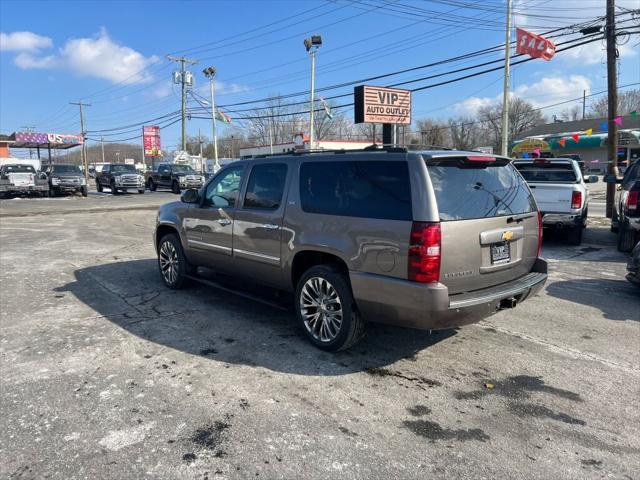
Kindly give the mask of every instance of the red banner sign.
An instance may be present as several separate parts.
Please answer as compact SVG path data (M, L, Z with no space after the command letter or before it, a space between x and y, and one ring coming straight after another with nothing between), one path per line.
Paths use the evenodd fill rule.
M156 156L162 155L161 147L160 132L160 126L143 126L143 141L144 151L145 155Z
M552 41L534 33L529 32L520 28L517 28L517 41L516 54L527 54L534 58L541 58L548 61L554 56L556 47Z

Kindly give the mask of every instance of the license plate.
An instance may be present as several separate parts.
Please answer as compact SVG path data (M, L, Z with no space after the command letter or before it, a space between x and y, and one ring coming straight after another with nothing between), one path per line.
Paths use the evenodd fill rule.
M492 244L490 248L491 256L491 264L497 264L508 263L510 260L510 244L506 242Z

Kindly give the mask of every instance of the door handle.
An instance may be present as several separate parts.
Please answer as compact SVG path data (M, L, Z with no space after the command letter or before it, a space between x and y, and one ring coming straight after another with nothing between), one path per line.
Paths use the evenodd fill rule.
M217 220L218 223L223 226L227 226L227 225L231 224L231 220L224 218L222 218Z
M279 225L273 224L263 224L262 227L263 228L271 230L277 230L280 228Z

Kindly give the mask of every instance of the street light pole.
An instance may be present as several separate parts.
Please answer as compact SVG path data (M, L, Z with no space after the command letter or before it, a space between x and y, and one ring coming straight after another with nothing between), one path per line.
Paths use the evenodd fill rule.
M315 61L317 50L322 44L322 40L320 35L314 35L309 38L304 40L305 47L311 58L311 74L310 97L310 115L309 138L309 149L313 151L314 145L314 109L315 71Z
M220 167L219 163L218 154L217 131L216 117L215 110L214 78L216 74L216 70L215 67L208 67L203 70L203 72L208 79L209 77L210 85L210 100L211 104L212 126L212 131L214 146L214 171L218 171Z

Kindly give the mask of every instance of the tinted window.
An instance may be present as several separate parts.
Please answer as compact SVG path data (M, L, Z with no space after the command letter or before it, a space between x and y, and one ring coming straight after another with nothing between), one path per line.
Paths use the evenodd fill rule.
M55 173L64 173L77 174L81 174L81 171L79 167L75 165L55 165L51 167L51 171Z
M344 162L309 162L301 164L300 184L302 209L306 212L345 216L400 220L412 220L411 195L407 162L397 161L346 161Z
M524 213L536 210L536 204L526 184L511 164L496 164L491 166L479 167L467 166L458 162L447 161L433 164L427 166L435 194L441 221L473 219Z
M236 202L242 179L243 166L236 166L221 172L208 184L205 196L205 204L216 207L234 207Z
M36 173L34 168L30 165L7 165L5 168L6 173Z
M111 172L116 173L137 173L137 171L134 165L124 164L112 164L111 167Z
M173 168L173 173L178 174L186 174L191 175L197 173L190 166L186 165L174 165ZM168 166L167 169L168 171Z
M636 181L640 180L640 161L635 161L627 170L623 178L623 188L629 188L630 185Z
M165 165L161 165L158 169L158 173L168 173L170 169L169 168L169 167Z
M269 209L275 210L280 206L284 190L287 168L285 164L262 164L253 167L248 182L244 203L244 208Z
M537 163L533 162L529 163L522 163L518 162L513 164L520 172L527 182L533 182L531 183L541 182L564 183L574 183L578 180L572 164L568 163Z

